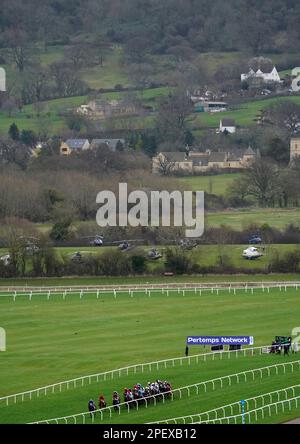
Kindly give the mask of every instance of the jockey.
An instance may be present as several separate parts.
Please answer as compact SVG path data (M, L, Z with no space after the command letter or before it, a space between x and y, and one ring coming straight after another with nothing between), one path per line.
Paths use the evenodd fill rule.
M88 409L92 418L93 417L95 416L96 407L94 402L91 398L90 401L88 403Z
M99 398L99 409L105 408L106 407L106 403L105 398L103 395L100 395Z

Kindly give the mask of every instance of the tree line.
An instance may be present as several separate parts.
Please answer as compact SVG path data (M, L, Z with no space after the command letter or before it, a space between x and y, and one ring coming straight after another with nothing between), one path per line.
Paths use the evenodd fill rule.
M1 35L0 44L5 47L9 40L13 41L15 28L31 42L43 41L45 44L67 42L71 38L83 33L99 35L99 22L103 33L111 42L128 44L128 53L136 57L146 49L153 53L179 52L184 50L211 51L228 51L249 48L255 55L264 50L270 52L286 51L299 44L299 25L300 9L298 0L272 0L272 4L267 0L233 0L209 2L206 0L134 0L46 0L42 2L35 0L12 0L8 3L1 0L1 14L0 27ZM24 55L19 49L17 56L20 61Z

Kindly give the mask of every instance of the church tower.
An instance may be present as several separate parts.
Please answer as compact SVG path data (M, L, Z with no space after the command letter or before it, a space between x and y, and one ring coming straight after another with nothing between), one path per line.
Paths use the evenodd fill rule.
M296 138L292 138L290 144L290 162L293 162L294 159L298 157L300 158L300 137Z

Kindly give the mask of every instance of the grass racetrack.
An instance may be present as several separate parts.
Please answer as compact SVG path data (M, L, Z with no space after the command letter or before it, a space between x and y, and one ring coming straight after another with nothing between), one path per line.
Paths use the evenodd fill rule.
M0 296L0 326L5 328L7 336L7 351L0 354L0 397L85 375L92 374L140 363L183 356L186 336L191 335L252 335L255 339L255 345L269 345L276 335L290 335L293 328L299 326L300 288L271 289L269 293L257 287L253 294L239 289L235 295L225 290L219 293L186 291L184 295L175 291L168 293L152 292L150 297L143 291L135 293L132 298L128 293L119 293L115 299L111 291L96 299L96 293L79 298L79 293L69 293L64 301L61 295L56 295L47 300L46 296L33 295L31 302L26 296L18 296L14 303L12 297ZM97 401L99 394L103 392L110 406L113 389L122 394L124 387L159 379L169 379L174 389L218 377L300 358L297 353L288 357L270 355L244 356L211 360L188 365L188 361L172 367L140 371L105 381L96 382L63 390L16 403L10 402L8 406L0 402L0 423L23 423L86 412L88 399L92 398ZM197 395L193 392L190 397L185 396L153 406L116 415L104 416L104 422L122 422L131 423L157 421L169 418L198 413L249 397L298 384L300 371L296 369L294 373L289 371L249 381L235 384ZM268 418L269 423L296 418L300 413L299 409L295 408L288 412ZM190 347L190 355L204 352L203 347ZM96 422L101 420L98 414Z

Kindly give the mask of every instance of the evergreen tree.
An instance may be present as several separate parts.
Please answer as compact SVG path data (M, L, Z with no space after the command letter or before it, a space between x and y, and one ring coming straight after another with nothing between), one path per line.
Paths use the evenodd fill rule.
M37 143L37 138L35 134L32 130L22 130L20 137L20 141L26 145L32 147Z
M9 129L8 133L11 139L16 141L20 139L20 133L18 127L15 123L12 123Z
M120 152L124 151L124 147L123 143L119 140L116 145L116 150Z

